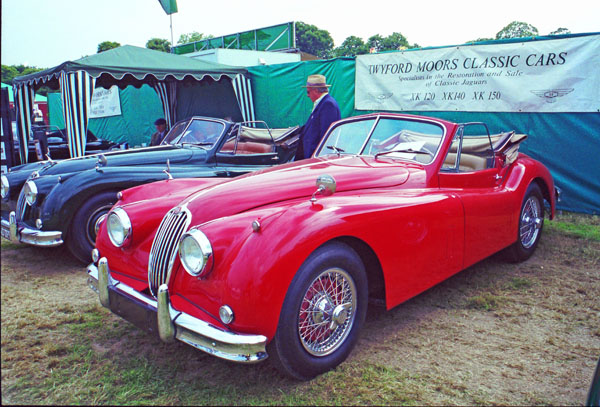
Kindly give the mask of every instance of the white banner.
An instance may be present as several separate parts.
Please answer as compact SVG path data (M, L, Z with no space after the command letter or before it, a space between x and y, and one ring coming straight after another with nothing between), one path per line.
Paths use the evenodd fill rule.
M109 89L99 88L94 89L94 90L90 107L89 118L98 118L121 115L121 111L119 91L118 87L115 85Z
M451 47L427 50L398 52L357 56L356 61L355 106L357 110L424 111L526 112L600 112L600 34L566 39L531 41L516 43Z

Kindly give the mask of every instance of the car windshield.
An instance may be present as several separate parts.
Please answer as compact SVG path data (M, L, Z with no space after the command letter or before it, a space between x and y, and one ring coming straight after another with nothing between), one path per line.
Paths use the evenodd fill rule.
M186 143L195 144L205 148L210 148L218 141L225 128L224 124L220 122L200 119L192 119L191 123L187 121L180 122L175 125L167 135L161 144L182 144Z
M316 156L324 156L330 154L343 154L362 155L379 157L384 156L416 161L425 164L430 163L435 156L444 134L444 128L439 124L411 119L399 118L367 118L340 124L331 130Z

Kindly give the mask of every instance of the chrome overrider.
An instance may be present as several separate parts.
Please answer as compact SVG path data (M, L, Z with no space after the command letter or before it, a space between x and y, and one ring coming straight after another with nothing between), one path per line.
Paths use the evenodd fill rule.
M18 222L15 211L11 211L8 220L2 218L1 222L2 236L16 243L23 243L37 246L50 247L58 246L63 244L62 233L61 231L44 231L28 227Z
M267 338L262 335L255 335L239 334L223 330L207 322L175 309L170 302L169 292L167 284L163 284L158 288L157 299L142 294L125 284L112 278L107 259L103 257L98 262L98 267L93 263L88 266L88 283L92 289L98 293L101 304L111 310L109 290L116 291L131 302L132 307L137 306L135 302L140 302L156 311L159 337L165 342L171 342L176 339L188 344L217 357L237 362L250 363L258 362L267 358L266 348Z

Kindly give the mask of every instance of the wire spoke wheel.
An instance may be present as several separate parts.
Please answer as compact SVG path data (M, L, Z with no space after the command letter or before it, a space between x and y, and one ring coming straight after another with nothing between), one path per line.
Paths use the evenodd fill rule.
M342 345L350 332L355 320L357 304L357 291L355 283L351 276L344 270L335 268L322 271L311 283L303 296L298 315L298 332L302 345L307 352L314 356L325 356L331 354Z
M530 195L523 206L520 218L519 233L521 244L527 249L533 246L537 238L543 223L543 217L540 203L536 196Z

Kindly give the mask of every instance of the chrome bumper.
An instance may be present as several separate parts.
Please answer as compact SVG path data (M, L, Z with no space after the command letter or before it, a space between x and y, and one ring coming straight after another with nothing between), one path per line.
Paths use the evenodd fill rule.
M1 236L16 243L23 243L36 246L47 247L54 247L63 244L62 235L62 231L43 231L18 224L16 218L15 212L11 211L8 220L3 218L1 221Z
M259 335L238 334L220 329L211 324L183 312L177 310L171 305L167 284L159 286L157 299L142 294L127 285L112 278L106 258L100 258L97 268L93 263L88 266L88 283L92 289L98 293L101 305L120 315L123 303L119 308L111 303L111 299L118 295L119 301L124 299L127 307L142 309L156 314L156 319L159 337L166 342L171 342L176 339L188 344L217 357L237 362L252 363L267 359L266 349L267 337Z

